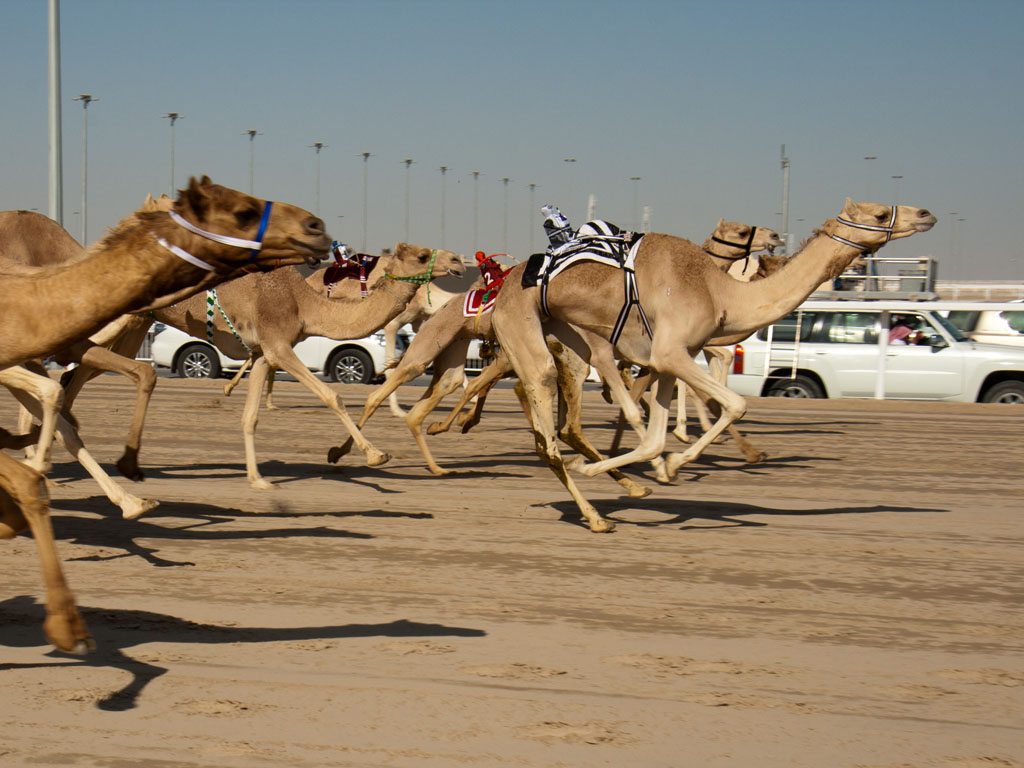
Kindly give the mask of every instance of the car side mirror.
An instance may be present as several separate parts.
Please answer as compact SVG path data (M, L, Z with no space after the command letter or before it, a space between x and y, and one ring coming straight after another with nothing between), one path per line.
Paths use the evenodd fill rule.
M931 348L933 352L937 352L949 346L948 342L942 337L939 336L932 339L930 343Z

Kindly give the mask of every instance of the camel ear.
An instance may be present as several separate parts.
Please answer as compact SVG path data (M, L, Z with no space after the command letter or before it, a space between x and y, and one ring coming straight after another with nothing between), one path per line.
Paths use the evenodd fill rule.
M857 203L855 203L849 196L845 200L844 205L841 212L845 214L852 214L857 207Z
M195 177L191 177L189 186L181 192L175 206L193 213L196 220L200 222L204 222L209 206L207 187L211 184L209 178L204 175L203 180L206 184L196 181Z
M201 186L205 187L209 187L213 185L212 181L208 175L204 174L199 182Z
M403 242L396 242L393 253L396 255L400 254L407 246L407 244Z

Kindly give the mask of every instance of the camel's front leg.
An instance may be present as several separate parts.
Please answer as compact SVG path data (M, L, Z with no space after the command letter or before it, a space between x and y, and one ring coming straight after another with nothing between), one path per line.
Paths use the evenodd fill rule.
M480 401L486 399L486 395L499 380L513 373L512 367L506 355L500 354L493 361L484 368L481 372L465 389L458 403L451 411L444 421L431 424L427 430L428 434L433 435L448 431L456 418L470 401L476 398L477 404L482 407ZM461 421L462 433L466 432L479 421L479 407L476 407L466 419Z
M274 490L273 484L263 478L259 472L255 452L255 434L258 423L260 402L262 397L263 388L269 374L270 366L265 357L261 355L252 362L242 420L247 476L250 486L257 490Z
M25 413L40 420L39 441L25 463L41 474L45 474L50 469L50 452L56 429L57 417L64 399L64 393L59 383L49 378L44 369L35 372L24 366L15 366L0 370L0 383L11 391L20 402ZM19 419L19 431L26 431L25 427L31 423L30 419Z
M745 414L747 406L745 399L720 384L689 360L693 367L685 366L684 376L686 381L693 389L698 396L705 400L713 400L721 406L721 414L714 424L692 447L681 453L671 453L667 458L667 466L670 477L674 478L681 466L694 460L728 427Z
M265 359L272 365L285 371L302 383L312 392L340 419L356 445L366 456L368 466L378 466L390 460L391 455L376 448L365 438L346 410L340 399L340 395L314 376L299 359L290 346L277 348L264 348Z
M44 634L58 649L68 652L82 654L96 647L75 604L74 597L63 574L42 486L42 476L31 468L22 465L6 454L0 453L0 533L5 533L14 525L27 524L36 542L47 593L46 602L47 617L44 623Z

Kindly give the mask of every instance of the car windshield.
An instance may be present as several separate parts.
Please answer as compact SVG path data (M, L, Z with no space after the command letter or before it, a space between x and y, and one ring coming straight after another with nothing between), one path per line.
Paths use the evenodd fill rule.
M970 340L961 330L948 319L937 312L930 312L929 316L931 320L939 325L943 328L958 342Z

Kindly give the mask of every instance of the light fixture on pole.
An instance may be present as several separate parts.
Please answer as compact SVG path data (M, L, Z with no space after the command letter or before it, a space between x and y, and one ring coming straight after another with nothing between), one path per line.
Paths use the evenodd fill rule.
M175 197L174 171L175 163L175 150L174 127L177 120L185 118L177 112L170 112L162 117L170 120L170 197Z
M566 211L570 211L570 207L572 203L573 195L573 176L572 171L573 165L577 162L576 158L564 158L563 162L567 164L568 192L568 198L566 202ZM572 220L571 214L567 217Z
M629 178L633 183L633 208L631 212L633 217L634 231L638 232L641 230L640 217L638 206L638 184L642 177L638 176L633 176Z
M363 180L363 223L362 252L367 252L367 223L368 201L368 159L373 155L369 152L365 151L358 154L364 159Z
M503 249L505 253L508 253L508 183L512 180L508 177L503 177L502 180L504 191L503 225Z
M440 231L441 248L446 249L445 227L446 207L446 174L449 169L447 165L443 165L438 168L441 174L442 183L441 194L441 208Z
M322 142L315 142L308 146L315 149L316 157L315 188L315 212L318 217L320 216L320 153L322 149L329 146Z
M248 135L249 139L249 186L248 190L250 195L254 194L254 140L255 136L263 134L255 129L249 129L241 133L244 135Z
M82 155L82 195L81 216L82 234L81 243L83 246L87 245L87 132L87 108L90 102L101 100L98 98L94 97L89 94L81 94L80 96L75 97L71 100L81 101L83 105Z
M401 162L406 166L405 181L405 242L409 242L409 235L410 197L410 175L409 173L410 167L415 161L411 158L406 158Z

